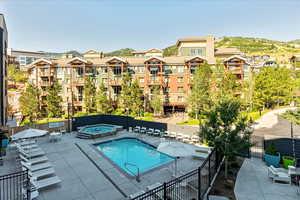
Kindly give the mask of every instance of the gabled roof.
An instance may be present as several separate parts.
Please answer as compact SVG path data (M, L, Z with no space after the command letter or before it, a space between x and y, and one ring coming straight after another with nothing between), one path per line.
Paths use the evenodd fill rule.
M234 56L230 56L229 58L224 59L224 63L225 62L229 61L235 58L245 61L246 64L249 64L246 59L246 58L243 57L239 55L232 55Z
M74 57L76 58L72 58L68 63L68 64L74 62L72 61L76 61L77 60L86 64L88 63L88 61L78 57Z
M144 62L144 63L149 61L153 59L155 59L159 60L163 62L165 62L164 59L163 59L159 57L154 56L147 58Z
M96 50L89 50L83 54L98 54L101 53L96 51Z
M155 48L153 48L148 50L147 49L146 53L162 53L163 51L159 49Z
M51 61L43 58L42 58L40 59L39 59L31 63L31 65L34 65L41 62L45 62L51 65L53 63Z
M195 37L190 37L182 38L178 39L177 43L176 44L177 47L181 42L203 42L207 41L207 37L205 36L193 36Z
M118 60L124 63L127 63L125 62L127 61L122 58L115 56L112 57L105 62L109 62L113 60Z
M197 58L203 60L207 61L207 59L203 57L199 56L193 56L193 57L185 59L185 62L188 62Z

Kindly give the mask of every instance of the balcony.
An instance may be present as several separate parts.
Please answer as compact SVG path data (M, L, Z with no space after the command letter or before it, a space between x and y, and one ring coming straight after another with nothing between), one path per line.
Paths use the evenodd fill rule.
M77 96L74 96L73 98L73 102L74 106L82 106L83 104L83 96L81 95Z
M39 72L39 76L42 77L47 77L54 76L54 72L47 71L43 72L41 72L43 71Z
M77 77L73 78L73 79L72 81L74 85L84 85L84 78L82 77Z
M109 80L110 85L114 86L118 86L122 84L122 78L120 77L115 77Z
M43 81L39 82L39 85L42 87L52 86L53 84L53 82L51 81Z

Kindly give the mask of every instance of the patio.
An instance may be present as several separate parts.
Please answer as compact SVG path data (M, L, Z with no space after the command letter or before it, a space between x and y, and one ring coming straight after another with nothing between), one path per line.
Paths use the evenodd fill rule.
M40 191L39 200L61 199L68 200L77 200L81 199L90 200L108 199L113 200L126 199L126 196L146 189L147 186L160 182L162 183L172 179L174 164L172 163L159 169L152 171L141 176L141 182L137 182L134 178L129 178L123 174L95 150L90 144L122 137L134 137L137 135L123 131L114 136L109 136L92 140L84 140L75 137L75 133L67 133L62 136L62 140L55 143L50 143L48 136L39 138L37 142L41 148L45 151L47 156L54 167L56 175L63 181L59 184ZM200 166L203 161L193 159L189 157L178 159L178 172L187 172ZM4 166L2 166L0 174L6 174L17 170L15 158L16 154L15 150L9 150L4 162ZM149 136L137 136L141 139L157 147L160 142L160 138Z
M236 198L239 200L283 200L281 199L290 200L299 200L300 196L297 193L297 188L298 186L286 184L277 183L273 183L268 177L267 167L265 163L261 159L255 158L246 159L245 160L240 170L236 181L234 190Z

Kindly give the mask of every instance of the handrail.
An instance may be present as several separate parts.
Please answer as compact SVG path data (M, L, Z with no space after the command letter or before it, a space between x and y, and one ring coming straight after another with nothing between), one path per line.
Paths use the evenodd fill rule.
M138 166L134 164L126 162L125 163L125 168L134 175L136 176L136 179L139 183L140 181L140 171ZM126 167L128 165L133 166L137 168L138 174L136 175L129 169Z

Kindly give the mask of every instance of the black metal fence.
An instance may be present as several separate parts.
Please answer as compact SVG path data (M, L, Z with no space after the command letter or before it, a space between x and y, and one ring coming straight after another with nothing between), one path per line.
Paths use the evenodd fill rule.
M251 143L254 145L250 148L251 154L251 156L258 158L263 158L264 150L265 152L264 147L264 138L263 136L259 136L253 135L251 138Z
M101 124L101 123L105 124L109 124L122 126L127 129L130 127L141 126L149 128L155 127L158 129L163 130L167 130L167 125L168 124L164 123L149 121L137 120L133 118L128 116L114 115L89 115L91 116L78 117L74 117L72 120L72 128L74 132L78 127L79 127L87 125Z
M3 200L29 200L30 198L30 182L27 171L22 171L18 172L1 176L0 177L0 199Z
M193 200L193 199L198 200L203 200L207 192L212 185L215 176L217 175L219 166L222 163L223 157L218 154L216 150L213 150L208 157L203 163L200 167L190 172L163 184L140 195L131 199L136 200L153 200L157 199L164 200L180 200L184 199Z

